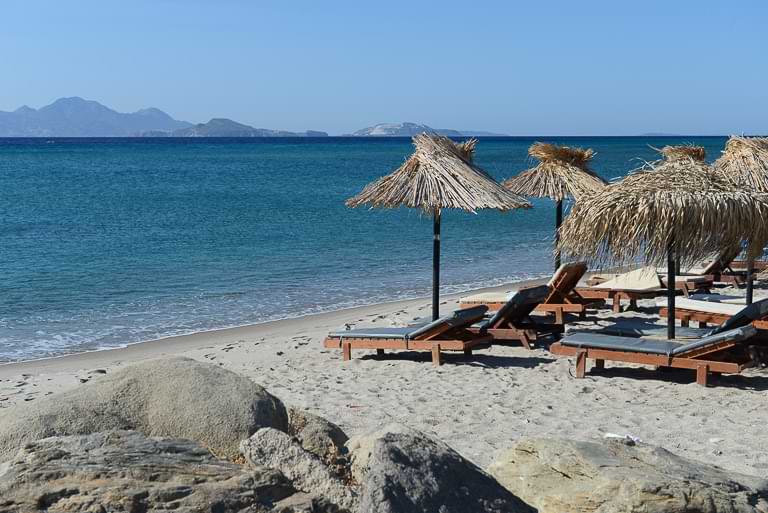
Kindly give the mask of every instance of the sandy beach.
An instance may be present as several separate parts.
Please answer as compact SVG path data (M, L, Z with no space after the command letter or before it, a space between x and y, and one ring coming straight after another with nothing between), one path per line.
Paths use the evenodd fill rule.
M353 435L392 422L402 423L437 436L483 468L493 460L495 453L522 436L550 436L586 440L602 438L609 434L630 435L680 454L736 471L765 476L768 468L768 448L764 443L764 407L768 384L768 370L752 368L742 376L725 376L710 388L699 387L690 372L656 373L653 369L611 365L600 375L591 374L581 381L573 378L572 360L553 356L544 349L529 351L520 347L498 345L479 351L470 359L448 354L442 367L432 367L427 353L393 353L377 359L374 352L356 351L351 362L342 363L340 351L325 350L320 343L327 332L349 326L381 325L398 327L429 314L428 299L417 299L355 308L294 319L157 340L118 349L0 365L0 416L5 407L82 385L133 362L171 355L182 355L210 362L249 377L289 404L323 415ZM592 327L619 317L655 319L651 301L643 301L638 312L611 313L607 308L593 313L580 327ZM442 311L454 309L463 293L444 297ZM504 291L539 282L529 282L481 290Z

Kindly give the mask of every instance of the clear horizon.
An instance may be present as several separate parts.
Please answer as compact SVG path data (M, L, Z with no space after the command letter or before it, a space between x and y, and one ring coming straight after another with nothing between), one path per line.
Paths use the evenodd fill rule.
M735 10L719 4L647 2L637 6L594 1L585 3L549 2L535 6L488 2L470 8L459 2L372 5L343 2L328 4L229 1L225 4L174 0L109 5L89 0L73 5L54 2L9 0L0 5L4 28L0 34L5 68L13 71L0 98L0 110L11 111L25 104L37 109L61 97L78 96L96 101L123 113L155 106L177 119L198 123L220 116L259 128L326 131L335 136L379 123L418 122L437 128L492 131L513 135L601 136L652 133L712 135L768 133L768 72L763 64L768 45L763 28L768 20L768 4L750 0Z

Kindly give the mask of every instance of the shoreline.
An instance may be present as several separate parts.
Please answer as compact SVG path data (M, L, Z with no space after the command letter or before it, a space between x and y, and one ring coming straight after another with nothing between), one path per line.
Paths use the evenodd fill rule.
M330 321L339 321L337 327L356 316L366 316L372 312L379 313L411 308L431 300L428 296L406 299L400 299L337 309L324 312L301 315L231 327L199 331L180 335L173 335L126 344L114 347L62 354L33 359L0 363L0 379L7 379L22 372L33 375L44 372L71 372L85 367L74 368L78 363L88 367L99 366L109 366L175 354L211 346L222 345L241 338L267 335L295 323L299 329L304 324L325 325ZM503 292L516 288L548 283L549 277L541 278L515 281L489 287L474 288L459 292L453 292L441 296L441 305L445 306L447 302L455 301L469 294Z

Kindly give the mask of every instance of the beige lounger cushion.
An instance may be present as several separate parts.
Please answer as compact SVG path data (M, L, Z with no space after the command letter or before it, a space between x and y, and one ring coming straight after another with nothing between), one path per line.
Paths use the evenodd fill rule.
M675 298L675 307L677 308L702 312L708 313L721 314L730 316L734 315L743 309L745 305L707 301L703 301L685 298ZM667 303L666 299L657 299L656 304L660 307L666 307Z
M466 303L498 303L507 302L514 293L515 291L507 293L492 292L486 293L481 293L461 298L459 302Z
M661 288L661 283L654 267L644 267L633 271L619 275L594 287L600 289L610 289L634 291L644 291L657 289Z

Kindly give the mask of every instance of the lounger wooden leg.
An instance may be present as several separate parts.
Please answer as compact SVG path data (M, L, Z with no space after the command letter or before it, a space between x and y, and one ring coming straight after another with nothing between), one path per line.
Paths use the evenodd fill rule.
M376 352L378 357L380 357L384 356L385 352L384 349L377 349Z
M709 365L699 365L696 370L696 380L697 384L701 385L706 387L708 383L708 377Z
M596 359L595 362L594 368L600 370L604 369L605 367L605 360L601 359Z
M471 357L473 353L473 351L471 348L467 348L463 350L464 355L467 357Z
M699 328L707 328L708 326L707 322L705 321L699 321L698 326L699 324Z
M680 320L682 328L683 327L689 327L690 323L690 317L688 316L682 316Z
M523 331L521 334L520 339L521 344L527 349L531 350L531 338L527 332Z
M629 302L629 309L633 310L637 310L638 308L636 299L630 299Z
M343 342L342 345L343 361L347 361L351 360L351 344L347 342Z
M562 325L564 324L564 313L562 308L559 308L555 310L555 324Z
M617 294L614 294L612 298L613 306L612 304L612 309L613 313L621 313L621 296Z
M586 314L586 309L584 309L579 312L579 319L581 320L585 320L587 315Z
M587 354L586 351L578 351L576 355L576 378L585 378Z
M441 350L440 345L436 343L437 344L433 344L432 349L432 360L433 366L440 366L442 362L441 361Z

